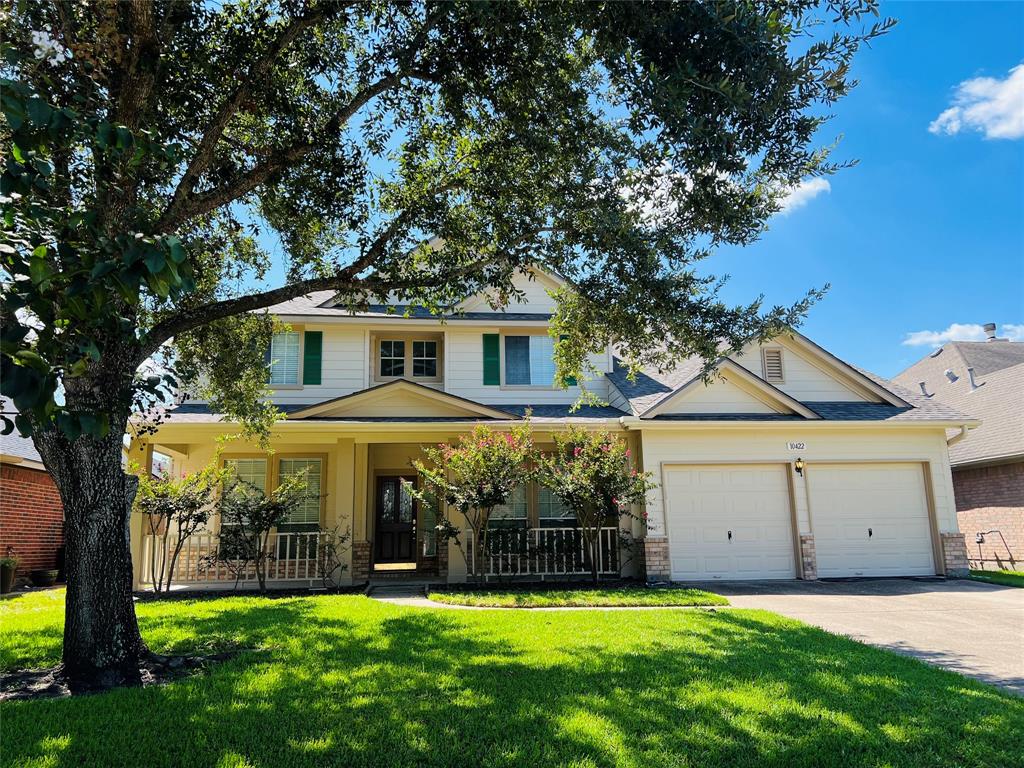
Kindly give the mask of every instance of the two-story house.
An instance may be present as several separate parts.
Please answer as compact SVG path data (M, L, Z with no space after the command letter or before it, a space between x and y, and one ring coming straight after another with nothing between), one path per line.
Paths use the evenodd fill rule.
M592 359L600 377L585 384L608 405L572 409L580 389L555 387L550 320L559 279L539 271L518 278L524 299L495 313L483 297L472 297L445 319L384 304L356 314L335 305L331 292L303 296L271 308L292 330L275 336L268 357L273 400L287 416L273 430L271 454L252 444L230 442L221 457L241 478L268 489L293 472L307 472L312 492L309 503L278 529L270 576L275 584L315 580L305 555L322 528L343 528L352 534L343 578L357 584L387 573L452 582L464 580L468 567L455 543L438 544L433 517L407 491L416 478L410 464L426 444L450 441L480 422L499 430L519 422L529 408L537 442L542 446L569 423L616 432L629 442L639 468L653 472L658 486L637 516L602 536L601 571L658 580L705 580L959 574L966 568L963 538L958 532L945 430L965 430L977 423L944 405L864 373L794 332L719 361L715 378L705 383L700 360L687 361L670 372L646 371L631 381L611 347ZM495 516L495 524L522 532L515 547L488 557L487 570L494 574L553 579L586 572L572 520L544 488L524 487ZM189 402L176 408L141 448L172 456L175 471L193 471L212 460L217 436L238 431L202 403ZM217 522L193 540L180 560L176 582L220 584L227 578L202 557L216 547ZM137 587L145 584L153 542L137 519L132 528Z

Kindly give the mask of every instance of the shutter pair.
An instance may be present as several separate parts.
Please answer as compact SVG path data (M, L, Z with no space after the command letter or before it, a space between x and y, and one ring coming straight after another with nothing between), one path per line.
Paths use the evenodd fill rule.
M501 376L500 343L500 334L483 334L483 385L488 386L500 386ZM577 382L574 376L567 381L568 386L576 386ZM565 340L564 334L560 339Z
M322 380L322 339L323 333L319 331L305 331L303 342L302 379L302 385L320 385ZM265 352L264 358L265 366L269 369L271 362L271 351L269 345Z

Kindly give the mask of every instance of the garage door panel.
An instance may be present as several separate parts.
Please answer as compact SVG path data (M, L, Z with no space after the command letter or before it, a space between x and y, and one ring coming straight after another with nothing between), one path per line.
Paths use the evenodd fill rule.
M665 481L665 498L669 537L672 578L678 580L714 580L768 578L793 578L796 574L786 469L781 465L716 465L696 469L683 467L667 469Z
M807 473L819 577L933 575L935 571L928 506L921 466L916 464L810 466Z

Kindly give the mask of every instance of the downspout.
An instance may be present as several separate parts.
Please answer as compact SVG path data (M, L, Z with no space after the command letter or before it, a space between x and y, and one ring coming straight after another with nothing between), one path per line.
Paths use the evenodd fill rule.
M966 425L961 425L959 433L947 439L947 446L951 447L966 437L968 433L969 429Z

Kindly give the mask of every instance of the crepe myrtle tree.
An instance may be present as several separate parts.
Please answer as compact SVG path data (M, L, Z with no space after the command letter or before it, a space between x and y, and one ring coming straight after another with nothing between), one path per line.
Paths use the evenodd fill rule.
M717 282L696 272L696 263L721 244L746 244L758 237L789 187L841 167L815 139L832 105L854 86L847 72L859 48L893 23L874 20L875 0L781 0L775 3L381 2L294 0L72 2L42 0L4 5L2 52L3 236L0 242L2 391L16 406L3 423L32 437L65 503L68 582L63 664L70 681L137 682L142 643L133 609L127 525L138 480L121 470L121 441L133 413L176 391L202 395L225 416L262 435L278 414L268 402L263 353L273 328L265 308L312 291L333 290L343 306L358 308L389 294L403 304L440 311L485 288L496 308L513 298L516 271L534 264L560 274L578 293L560 296L557 358L560 381L585 374L586 353L615 340L631 365L664 365L691 353L706 359L799 322L819 292L813 290L790 307L728 306L717 297ZM284 254L284 280L267 287L272 248Z
M488 551L489 524L494 508L506 504L516 488L529 481L532 471L533 443L532 430L528 420L503 433L479 424L470 435L461 435L454 444L444 443L423 448L425 458L412 461L422 483L413 492L422 504L435 506L437 530L443 543L453 539L461 550L474 580L481 582L486 574L485 558ZM461 539L461 520L452 520L449 513L456 509L470 530L469 555Z
M552 452L539 455L536 460L536 478L572 513L583 540L593 583L598 583L600 568L600 535L603 527L618 524L620 518L632 515L630 507L645 504L647 493L655 487L651 472L641 473L634 466L629 448L623 439L607 431L595 432L571 425L567 431L553 435L555 447Z
M191 536L205 527L217 511L220 492L228 475L228 470L220 465L219 450L213 460L201 469L191 473L182 473L180 477L153 477L148 470L133 463L128 469L140 479L134 503L137 513L143 515L146 522L145 529L153 541L149 575L153 591L159 594L170 590L181 551Z

